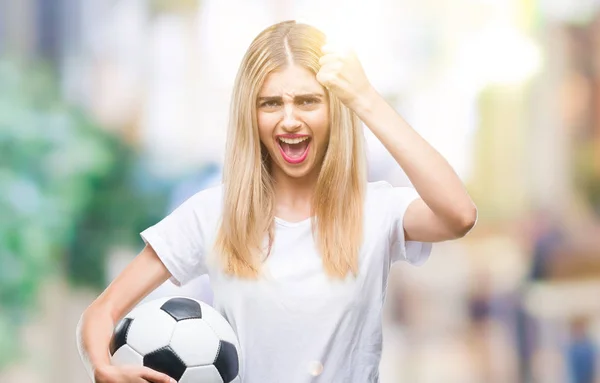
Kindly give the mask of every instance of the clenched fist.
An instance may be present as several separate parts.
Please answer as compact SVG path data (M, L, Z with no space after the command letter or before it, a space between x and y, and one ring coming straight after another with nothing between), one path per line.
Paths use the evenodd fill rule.
M324 55L320 58L320 63L321 67L316 77L320 83L337 97L348 107L355 110L359 103L373 90L372 86L368 80L361 64L356 55L352 50L339 48L328 44L322 47L322 51Z

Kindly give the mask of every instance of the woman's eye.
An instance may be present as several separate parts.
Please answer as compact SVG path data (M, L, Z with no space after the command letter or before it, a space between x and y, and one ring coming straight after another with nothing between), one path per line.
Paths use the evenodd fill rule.
M311 105L317 102L317 100L313 99L304 99L301 101L301 105Z
M268 107L266 108L275 107L279 105L278 101L266 101L261 104L262 107Z

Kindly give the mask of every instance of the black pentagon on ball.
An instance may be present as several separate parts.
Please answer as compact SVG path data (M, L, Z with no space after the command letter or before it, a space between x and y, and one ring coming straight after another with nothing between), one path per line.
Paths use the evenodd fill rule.
M200 304L196 301L191 299L185 298L172 298L165 302L160 308L171 316L177 321L189 319L198 319L202 318L202 313Z
M117 325L114 330L110 343L109 347L110 355L113 356L116 351L121 347L126 344L127 338L127 334L132 323L133 319L129 318L123 318Z
M239 364L238 355L236 349L234 345L228 342L220 340L219 350L214 365L220 374L224 382L224 383L228 383L232 381L238 375L239 371Z
M150 353L144 356L143 361L143 365L152 369L168 375L177 381L179 381L186 369L186 365L169 346L166 346Z

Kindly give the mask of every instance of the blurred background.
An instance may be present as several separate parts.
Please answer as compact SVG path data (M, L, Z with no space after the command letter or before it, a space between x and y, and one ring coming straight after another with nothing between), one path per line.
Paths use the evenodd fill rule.
M373 84L419 133L444 155L465 182L480 211L478 225L465 239L435 245L431 259L422 267L394 266L386 304L381 383L407 382L430 383L533 382L598 383L600 331L600 0L353 0L320 2L311 0L0 0L0 383L79 383L88 381L76 351L75 328L81 312L144 246L137 233L158 221L190 195L220 181L230 93L239 62L252 39L266 26L289 18L309 22L355 47ZM408 179L367 128L370 180L387 180L397 186L409 185ZM209 280L202 276L181 289L167 282L147 298L179 293L212 302Z

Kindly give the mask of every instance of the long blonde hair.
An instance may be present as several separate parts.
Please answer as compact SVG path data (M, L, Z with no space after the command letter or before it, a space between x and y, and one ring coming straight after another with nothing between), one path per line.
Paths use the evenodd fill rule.
M266 78L270 73L293 63L301 66L316 74L319 69L319 59L322 54L321 49L325 42L325 35L314 27L292 21L286 21L267 28L254 39L242 60L235 82L232 96L223 175L223 213L214 248L226 273L245 278L257 278L261 270L261 265L270 252L274 237L274 191L270 170L270 156L260 141L257 124L256 101L260 90ZM366 183L366 164L361 124L356 115L333 95L329 93L330 123L329 144L319 173L312 203L312 224L313 236L318 246L326 274L335 278L344 278L349 273L358 274L359 252L363 238L363 211Z

